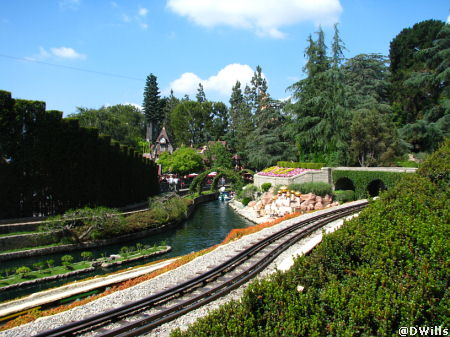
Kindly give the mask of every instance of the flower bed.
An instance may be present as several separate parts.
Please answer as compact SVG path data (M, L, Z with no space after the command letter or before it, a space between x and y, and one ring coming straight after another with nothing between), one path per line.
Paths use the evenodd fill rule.
M275 166L264 169L263 171L257 173L257 174L262 176L281 177L292 177L308 171L320 171L318 170L309 169L297 168L288 168L276 166Z

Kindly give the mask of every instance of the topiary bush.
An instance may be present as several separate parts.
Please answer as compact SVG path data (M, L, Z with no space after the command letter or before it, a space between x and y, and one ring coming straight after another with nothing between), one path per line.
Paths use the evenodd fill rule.
M263 192L267 192L270 188L273 185L270 183L264 183L261 185L261 189Z
M434 182L444 187L449 187L450 183L450 137L444 141L442 145L423 162L417 172L420 175L428 178Z
M250 201L252 201L252 199L248 197L245 197L241 199L241 203L245 206L247 206Z
M341 203L352 201L356 200L355 199L355 192L352 190L337 190L333 192L335 201L337 201Z

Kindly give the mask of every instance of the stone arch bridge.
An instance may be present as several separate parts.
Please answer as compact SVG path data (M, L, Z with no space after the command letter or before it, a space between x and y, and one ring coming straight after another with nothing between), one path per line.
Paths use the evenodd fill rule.
M273 185L283 185L298 184L310 182L324 182L333 185L335 190L353 190L358 198L363 198L368 196L372 197L378 195L379 191L387 189L393 186L402 175L408 173L413 173L418 169L414 168L392 167L334 167L336 168L323 167L323 169L307 171L292 177L277 177L265 176L257 174L254 175L254 184L259 187L264 183L270 182Z

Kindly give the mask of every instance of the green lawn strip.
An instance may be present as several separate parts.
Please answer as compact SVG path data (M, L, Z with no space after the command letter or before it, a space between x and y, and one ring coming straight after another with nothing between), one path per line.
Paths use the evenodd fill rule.
M70 265L70 269L64 266L58 266L51 268L39 270L32 271L23 276L15 274L11 277L5 278L0 281L0 286L5 286L19 283L23 282L51 276L63 274L77 270L83 269L91 267L92 262L88 261L82 261L80 262L74 263Z
M56 266L51 268L40 270L35 270L30 272L24 276L19 275L15 274L7 278L0 279L0 287L8 286L14 284L51 276L63 274L91 267L94 262L117 262L124 261L143 256L151 254L156 252L161 251L167 248L167 246L159 246L153 247L147 249L143 249L139 251L135 251L124 255L120 258L112 261L107 258L100 258L96 260L92 261L83 261L70 264L70 270L65 266Z

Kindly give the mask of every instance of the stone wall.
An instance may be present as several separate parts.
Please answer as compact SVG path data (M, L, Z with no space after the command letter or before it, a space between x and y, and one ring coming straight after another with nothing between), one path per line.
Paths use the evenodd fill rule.
M16 235L10 236L0 237L0 251L4 251L23 248L48 245L56 243L60 241L61 237L58 233L48 232L41 233L36 233Z
M308 171L304 172L299 175L291 177L278 177L264 176L256 174L254 176L254 185L260 187L264 183L271 183L272 186L279 185L284 185L297 184L309 182L319 182L332 183L331 176L331 168L324 167L320 170L312 171Z

